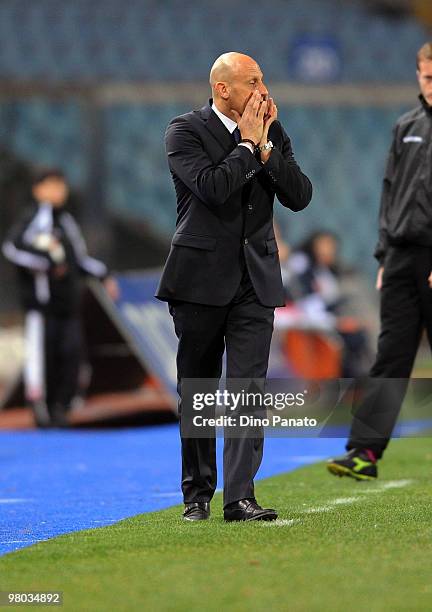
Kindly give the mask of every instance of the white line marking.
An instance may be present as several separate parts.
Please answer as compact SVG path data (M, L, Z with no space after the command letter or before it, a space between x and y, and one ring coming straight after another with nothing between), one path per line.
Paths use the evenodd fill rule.
M413 483L415 481L408 479L404 479L406 480L400 480L388 481L381 484L380 482L379 486L380 488L385 490L395 488L402 488L409 485Z
M12 503L10 504L17 503L23 503L35 501L33 499L15 498L0 498L0 504L7 504Z
M7 544L22 543L31 544L35 542L39 542L46 541L45 539L33 539L31 540L14 540L0 541L0 544Z
M337 498L331 501L332 505L341 505L353 503L359 500L359 499L360 498L352 496L354 497L338 498Z
M361 500L361 496L351 496L353 497L337 498L328 501L325 505L307 508L301 511L304 514L309 514L329 512L333 511L337 506L353 504ZM398 480L383 482L372 488L359 491L362 495L375 494L387 490L406 487L414 482L413 480L406 479L404 480Z
M360 500L360 497L349 497L345 498L337 498L328 502L324 506L312 507L304 510L303 513L309 514L314 513L328 512L334 510L334 507L340 505L346 505L354 503Z
M277 519L273 521L261 521L259 522L261 526L270 527L275 527L292 526L292 525L301 523L301 519Z
M307 514L320 513L329 512L333 510L334 509L330 504L326 506L313 507L303 511L303 512Z
M364 489L359 491L360 494L364 495L380 493L386 490L401 488L408 486L414 482L413 480L409 479L404 480L386 481L387 482L380 483L371 488Z

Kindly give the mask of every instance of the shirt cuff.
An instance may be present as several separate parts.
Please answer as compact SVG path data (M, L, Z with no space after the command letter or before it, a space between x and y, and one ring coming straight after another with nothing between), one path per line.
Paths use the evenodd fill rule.
M252 144L247 142L240 142L238 146L243 146L249 149L252 154L254 154L254 150Z

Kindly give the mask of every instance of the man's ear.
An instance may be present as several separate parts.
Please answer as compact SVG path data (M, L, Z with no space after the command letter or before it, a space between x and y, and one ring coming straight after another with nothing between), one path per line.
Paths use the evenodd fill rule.
M224 82L217 82L215 85L214 89L218 94L218 96L224 100L228 100L229 99L230 91L228 85Z

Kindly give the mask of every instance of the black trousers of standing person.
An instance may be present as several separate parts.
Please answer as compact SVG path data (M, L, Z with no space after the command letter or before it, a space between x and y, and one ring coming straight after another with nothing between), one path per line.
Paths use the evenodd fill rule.
M170 303L169 308L174 321L176 335L179 340L177 358L178 389L183 378L219 379L221 375L223 354L226 346L226 378L266 378L275 308L263 306L258 300L245 266L240 285L232 301L227 306L215 306L176 301ZM238 438L224 437L224 506L242 499L254 497L254 478L261 463L263 451L263 437L249 437L245 435ZM217 479L216 464L216 438L202 438L182 437L182 490L185 503L210 501L216 488ZM180 397L179 414L181 419L182 408Z
M66 413L70 409L72 400L77 395L80 365L82 354L82 341L81 322L78 316L63 316L46 315L46 401L50 415L57 411Z
M432 269L432 248L407 244L407 246L390 247L385 259L383 282L381 293L381 330L379 338L377 356L364 390L364 395L355 411L348 443L346 450L370 448L377 458L381 458L388 444L404 399L423 330L426 328L429 343L432 349L432 290L429 286L428 279Z
M65 414L70 408L71 403L77 392L78 387L79 371L82 354L82 339L81 322L78 315L60 315L35 311L29 311L26 317L26 393L29 401L43 401L46 405L51 418Z

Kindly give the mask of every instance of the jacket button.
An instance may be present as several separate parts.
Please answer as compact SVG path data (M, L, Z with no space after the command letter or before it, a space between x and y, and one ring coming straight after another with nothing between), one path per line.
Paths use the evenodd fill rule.
M248 240L246 237L244 240L244 245L247 245L248 244Z
M252 211L253 209L253 205L252 204L248 204L248 210Z

